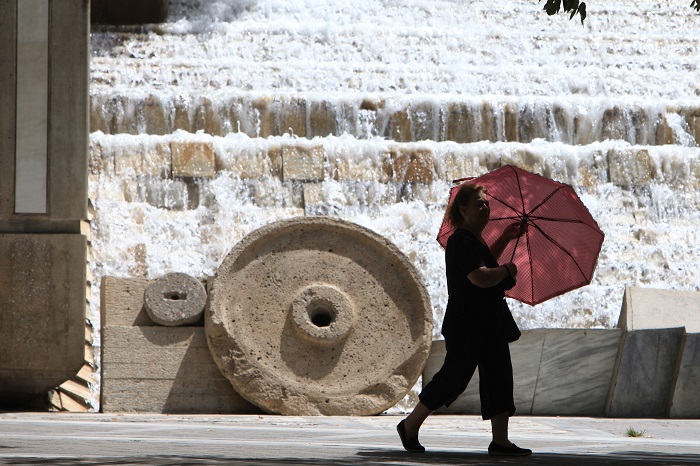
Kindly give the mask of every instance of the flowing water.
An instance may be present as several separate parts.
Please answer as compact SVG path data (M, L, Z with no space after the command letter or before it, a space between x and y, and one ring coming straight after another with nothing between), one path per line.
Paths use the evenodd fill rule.
M94 27L91 37L91 127L92 323L99 323L99 281L105 275L154 278L173 271L200 277L211 276L232 246L258 226L297 215L333 215L365 226L389 238L410 258L425 279L433 305L436 338L446 302L443 253L435 239L452 179L481 174L508 162L573 185L606 235L592 284L532 308L512 301L513 312L522 327L615 327L626 285L685 290L700 290L700 214L700 81L697 27L700 18L685 1L590 0L585 25L562 15L548 18L537 1L313 0L173 0L166 24L134 27ZM214 171L202 176L173 176L174 165L162 156L164 146L198 143L212 148ZM323 148L312 177L287 177L273 154L288 147ZM400 175L396 150L412 160Z

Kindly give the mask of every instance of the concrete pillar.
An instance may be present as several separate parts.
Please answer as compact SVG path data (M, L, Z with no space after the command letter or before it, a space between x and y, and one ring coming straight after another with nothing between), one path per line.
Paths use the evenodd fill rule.
M0 271L0 400L5 406L32 398L65 381L79 370L83 360L86 268L86 239L81 233L81 223L87 215L89 0L0 0L0 253L4 259Z

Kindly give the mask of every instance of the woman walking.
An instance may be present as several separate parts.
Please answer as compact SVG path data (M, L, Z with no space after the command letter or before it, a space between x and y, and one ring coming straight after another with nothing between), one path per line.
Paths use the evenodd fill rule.
M429 415L442 406L449 406L465 389L478 366L480 379L479 388L482 418L492 422L492 441L488 448L489 455L514 456L526 456L532 454L531 450L518 447L508 439L508 418L514 414L512 367L508 343L515 340L519 335L504 298L504 291L514 286L517 270L514 263L499 266L496 259L509 242L519 237L526 230L517 223L509 225L489 250L481 234L489 220L489 201L484 188L476 184L465 183L459 190L448 209L448 219L456 230L449 238L445 251L447 284L449 297L442 328L446 349L445 360L442 367L420 393L419 402L412 412L398 424L397 429L404 448L410 452L425 452L418 439L419 429Z

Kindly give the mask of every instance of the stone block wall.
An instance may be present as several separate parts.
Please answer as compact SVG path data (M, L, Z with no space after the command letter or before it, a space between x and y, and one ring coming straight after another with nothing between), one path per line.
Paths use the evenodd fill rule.
M144 292L150 281L142 279L125 279L105 277L101 285L102 339L102 372L101 411L106 412L188 413L199 414L254 414L262 412L237 394L230 383L221 373L213 360L206 341L203 322L177 327L158 326L150 318L144 306Z

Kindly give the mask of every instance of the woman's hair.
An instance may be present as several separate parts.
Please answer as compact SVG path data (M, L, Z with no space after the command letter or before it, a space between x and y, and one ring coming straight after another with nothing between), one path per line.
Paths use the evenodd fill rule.
M464 219L460 210L459 206L466 206L472 198L482 192L486 193L486 189L481 185L474 183L463 183L449 206L447 212L447 216L448 220L453 227L458 228L463 224Z

